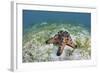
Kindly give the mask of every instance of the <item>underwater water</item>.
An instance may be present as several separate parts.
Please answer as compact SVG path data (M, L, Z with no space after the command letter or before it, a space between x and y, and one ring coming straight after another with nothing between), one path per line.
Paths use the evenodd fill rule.
M22 54L22 58L23 62L39 62L56 61L79 60L87 60L91 59L91 17L90 13L84 13L60 12L41 11L25 10L23 10L23 33ZM60 30L67 31L69 32L73 41L77 44L77 48L73 51L71 55L68 54L74 49L66 45L61 56L57 56L56 54L58 49L58 46L51 44L46 44L45 41L52 37L60 31Z

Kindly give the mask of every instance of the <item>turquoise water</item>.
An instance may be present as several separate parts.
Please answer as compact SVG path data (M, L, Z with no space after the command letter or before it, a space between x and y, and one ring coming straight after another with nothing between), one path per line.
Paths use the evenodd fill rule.
M23 57L23 62L39 62L56 61L79 60L86 60L91 59L91 27L91 14L87 13L82 13L62 12L58 12L42 11L24 10L23 11L23 42L23 46L22 53ZM69 53L74 49L72 48L67 46L65 47L63 52L61 56L56 56L56 53L58 49L58 47L52 44L45 44L45 41L53 36L58 32L61 30L69 32L73 40L78 46L73 52L72 55L69 55Z

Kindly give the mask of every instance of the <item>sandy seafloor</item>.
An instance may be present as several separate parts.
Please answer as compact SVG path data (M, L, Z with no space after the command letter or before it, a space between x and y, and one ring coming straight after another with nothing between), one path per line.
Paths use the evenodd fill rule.
M42 23L35 24L30 27L31 28L23 29L23 38L22 42L23 40L22 57L23 62L27 63L28 62L42 62L55 61L59 61L76 60L87 60L91 59L91 32L89 28L81 24L77 24L71 23L73 24L65 23L58 23L54 22L56 23L44 22L40 22ZM68 46L65 47L63 52L61 56L56 56L56 53L58 49L58 47L52 44L45 44L45 41L56 34L56 33L61 30L66 31L68 31L69 32L73 40L78 46L73 52L70 56L69 53L74 49Z

